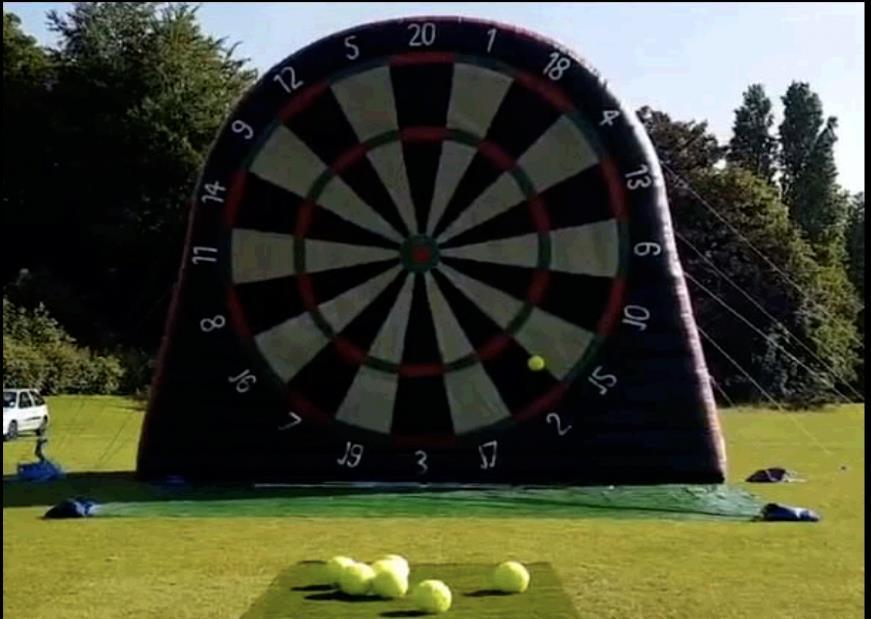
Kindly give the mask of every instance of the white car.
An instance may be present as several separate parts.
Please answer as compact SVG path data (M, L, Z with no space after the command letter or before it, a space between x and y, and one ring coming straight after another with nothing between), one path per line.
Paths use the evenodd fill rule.
M37 390L33 389L3 389L3 440L14 440L21 432L30 431L42 431L46 429L49 423L49 415L48 408L44 400Z

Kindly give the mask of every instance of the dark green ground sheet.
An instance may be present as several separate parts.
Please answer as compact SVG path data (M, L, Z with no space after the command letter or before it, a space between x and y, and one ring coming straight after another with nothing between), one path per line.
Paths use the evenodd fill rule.
M505 619L518 618L575 619L579 617L553 569L546 563L527 564L531 577L529 589L522 594L507 595L491 590L489 576L495 565L489 564L411 564L410 591L417 582L432 578L444 581L452 591L452 605L448 615L453 619ZM350 598L325 583L324 566L322 562L306 562L293 565L281 572L241 619L276 619L281 618L344 619L424 616L422 612L416 611L410 595L396 600L384 600L374 597Z
M354 484L323 484L308 486L254 487L250 486L200 487L186 486L170 487L141 483L122 475L76 475L49 484L31 484L4 480L4 507L32 505L52 505L71 496L84 496L100 503L98 517L384 517L637 518L749 520L761 510L761 502L747 491L725 485L679 485L592 487L440 486Z

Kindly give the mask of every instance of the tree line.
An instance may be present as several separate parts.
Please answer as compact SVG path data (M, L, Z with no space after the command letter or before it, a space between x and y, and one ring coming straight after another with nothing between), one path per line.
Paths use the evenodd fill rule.
M13 13L3 12L4 257L3 266L4 312L21 312L38 322L50 315L69 335L70 345L97 352L81 358L118 359L123 375L108 382L124 390L145 386L162 332L182 249L190 193L212 140L225 117L258 75L227 40L206 35L199 26L195 8L185 3L76 3L66 14L49 13L49 27L59 40L53 48L41 48ZM757 402L767 397L802 405L835 399L838 393L861 390L864 379L864 194L851 195L838 185L833 150L837 137L837 119L824 116L822 103L807 83L794 82L782 96L783 121L774 128L773 104L761 84L749 85L735 114L732 139L720 145L703 121L673 119L665 112L644 108L638 111L664 165L679 248L707 358L720 397L735 402ZM4 370L28 355L26 329L12 335L4 324L4 343L14 342L15 355L4 354Z

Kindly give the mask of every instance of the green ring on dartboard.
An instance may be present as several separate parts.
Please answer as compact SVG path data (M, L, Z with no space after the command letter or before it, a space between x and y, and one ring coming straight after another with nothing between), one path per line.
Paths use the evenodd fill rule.
M345 364L409 380L443 377L483 364L484 373L462 375L472 390L494 390L497 396L483 396L511 413L494 414L490 424L459 429L454 412L453 432L461 434L536 416L552 406L591 364L621 312L630 245L622 157L631 152L633 169L646 164L640 144L616 153L613 138L606 149L597 135L617 112L605 109L604 121L590 122L565 89L574 69L590 80L592 73L553 54L543 73L461 51L398 49L316 77L298 71L292 57L265 75L254 96L273 83L288 91L283 103L262 106L273 111L253 137L228 199L226 223L230 231L230 315L237 330L298 406L363 430L396 431L357 422L347 402L377 387L345 384L347 400L325 406L309 401L323 399L313 378L316 366L338 372ZM248 198L249 188L267 203L274 188L285 191L297 214L282 227L254 221L263 209ZM261 300L292 296L285 321L257 299L254 289L270 290ZM387 296L395 311L380 307L380 328L374 330L369 312ZM524 368L531 354L547 359L547 371L532 373ZM526 373L508 381L502 356ZM296 292L281 292L268 282L289 279ZM524 389L524 402L501 396L505 389ZM446 386L446 402L459 402L455 384ZM421 321L421 300L430 305ZM358 290L360 302L347 296Z

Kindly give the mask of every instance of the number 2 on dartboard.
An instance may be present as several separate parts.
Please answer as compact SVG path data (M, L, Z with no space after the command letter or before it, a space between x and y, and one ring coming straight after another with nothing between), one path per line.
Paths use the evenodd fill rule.
M567 425L563 428L561 424L562 420L558 414L554 412L550 412L546 417L546 423L550 424L553 423L555 424L557 433L560 437L564 436L572 429L572 425Z

